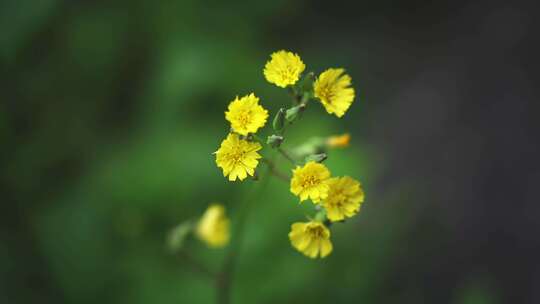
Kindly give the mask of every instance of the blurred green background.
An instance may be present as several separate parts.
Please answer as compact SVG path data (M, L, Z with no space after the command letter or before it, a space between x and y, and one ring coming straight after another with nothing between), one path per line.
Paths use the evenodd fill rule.
M286 140L289 147L311 137L351 132L353 144L347 149L331 151L327 163L334 175L351 175L363 182L367 197L361 214L345 224L332 227L334 252L325 260L309 260L291 248L287 236L291 223L302 219L310 204L299 205L284 182L272 179L267 189L254 200L233 286L233 303L499 303L507 293L489 267L474 268L476 261L458 253L463 247L453 239L460 216L446 221L439 216L447 213L449 205L435 205L430 198L437 190L417 165L396 161L395 155L405 155L416 144L415 135L395 133L401 116L414 121L416 113L396 101L408 101L405 88L425 89L408 82L412 74L417 74L431 53L435 59L451 36L447 26L432 26L453 12L449 4L431 5L426 0L402 5L392 1L352 4L317 1L113 1L7 0L0 3L0 53L2 92L0 111L2 218L2 241L0 245L0 303L213 303L213 285L193 271L184 261L168 252L164 241L169 230L180 222L198 217L212 201L225 204L234 222L241 201L254 183L228 183L215 165L213 154L229 130L223 112L235 96L255 92L271 112L290 102L287 92L266 82L261 71L271 52L284 48L299 53L310 71L320 72L329 67L346 67L359 94L343 120L326 114L320 105L313 104ZM227 250L210 250L194 240L187 245L196 257L216 269ZM430 129L441 116L436 116L420 129ZM406 142L410 145L393 146L388 142ZM396 172L415 173L414 178Z

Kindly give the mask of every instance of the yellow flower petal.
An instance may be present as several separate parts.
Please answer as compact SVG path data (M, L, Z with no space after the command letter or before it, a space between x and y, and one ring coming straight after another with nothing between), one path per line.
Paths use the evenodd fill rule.
M338 117L342 117L348 109L354 100L355 92L351 85L351 77L344 73L344 69L335 69L331 68L321 73L314 83L314 91L315 97L317 97L323 105L329 114L334 114Z
M351 177L346 176L340 177L332 178L327 181L329 188L328 195L324 200L323 205L327 212L327 217L332 221L339 221L352 216L359 212L361 204L364 200L364 193L360 183Z
M283 88L296 83L300 77L305 68L305 66L300 57L296 54L282 50L271 54L271 60L267 62L263 71L267 81Z
M240 139L237 134L231 133L227 137L221 144L220 148L216 152L216 163L218 167L222 168L224 177L228 176L229 181L244 180L248 175L253 176L261 155L256 152L262 148L258 142L251 142L246 140Z
M211 204L196 225L195 232L196 236L210 247L222 247L228 244L230 236L229 227L230 222L225 213L225 208L219 204Z
M225 112L225 119L230 122L232 129L237 133L245 136L251 133L256 133L258 129L264 126L268 117L268 111L258 104L259 98L252 93L240 98L236 97L236 99L229 104L227 113Z
M333 248L330 239L330 232L326 226L322 223L317 221L313 221L305 223L294 223L291 227L291 231L289 234L289 238L293 247L305 255L311 258L317 258L319 255L322 259L331 253Z
M326 182L330 177L330 171L322 164L311 161L307 163L302 167L298 167L293 170L293 176L291 180L290 187L291 192L299 197L301 202L309 198L315 203L319 202L322 199L327 198L329 187Z
M328 137L326 141L326 145L331 148L343 148L348 146L350 142L350 134L346 133L345 134L334 136Z

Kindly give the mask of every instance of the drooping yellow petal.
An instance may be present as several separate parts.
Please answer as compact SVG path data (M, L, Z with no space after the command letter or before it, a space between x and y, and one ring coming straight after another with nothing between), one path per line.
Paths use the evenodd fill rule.
M195 234L200 240L204 242L210 247L216 247L214 248L222 247L228 244L230 236L229 227L230 222L225 213L225 208L219 204L211 204L205 212L198 222L195 230Z
M323 205L327 212L327 217L332 221L340 221L353 216L360 211L360 207L364 200L364 193L361 184L353 178L347 176L332 178L327 181L329 188L328 195L324 200Z
M336 69L332 68L321 73L314 83L314 95L318 98L329 114L334 114L338 117L342 117L348 109L354 100L355 94L354 88L351 87L351 77L344 73L344 69Z
M315 258L319 257L323 258L327 256L331 253L333 248L330 239L330 231L323 223L316 221L311 221L306 223L294 223L291 227L291 231L289 234L289 238L293 247L305 255L311 258Z

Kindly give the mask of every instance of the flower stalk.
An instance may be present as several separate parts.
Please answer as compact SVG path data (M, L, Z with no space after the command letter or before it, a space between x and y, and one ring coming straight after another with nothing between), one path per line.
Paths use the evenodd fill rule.
M230 124L230 131L215 153L217 167L221 169L224 176L231 182L239 182L252 179L256 184L258 195L263 191L271 175L290 184L290 192L302 202L311 201L315 210L314 218L306 222L293 222L289 236L291 246L309 258L325 258L333 252L330 227L334 222L342 222L360 212L360 207L364 200L364 194L361 183L350 177L333 177L330 170L322 162L328 158L330 149L348 147L350 134L325 138L317 137L303 144L286 149L282 146L286 139L285 131L300 120L311 100L318 101L328 113L342 118L354 101L355 93L350 76L346 74L344 69L329 68L316 77L312 71L301 77L306 67L298 54L282 50L272 54L264 67L263 74L267 81L281 88L286 88L292 99L290 108L280 107L272 119L272 134L263 139L256 133L266 125L269 113L254 93L241 97L236 97L229 105L224 117ZM192 233L211 248L229 246L227 254L218 272L213 272L191 257L183 246L178 253L199 272L213 279L215 283L217 304L230 304L235 271L244 237L246 223L255 198L250 194L238 210L233 231L229 245L229 221L225 214L225 208L217 204L210 206L195 226L191 225L183 230L176 230L177 243L182 245L187 234ZM265 158L259 152L265 146L275 150L292 165L292 176L280 171L274 159ZM266 164L268 168L264 175L258 175L258 166L260 162Z

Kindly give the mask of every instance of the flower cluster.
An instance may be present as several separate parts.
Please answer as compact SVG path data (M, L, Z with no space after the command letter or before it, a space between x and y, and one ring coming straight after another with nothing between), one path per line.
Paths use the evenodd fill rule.
M288 89L292 96L292 105L278 110L272 121L272 134L263 141L256 133L265 126L270 113L260 104L260 99L253 93L233 99L225 112L225 119L230 123L230 131L215 153L216 164L229 181L242 181L249 177L257 178L256 170L260 162L268 164L269 172L287 181L290 185L290 191L302 202L309 200L314 204L316 215L307 222L299 222L292 224L289 238L293 247L310 258L327 257L333 250L330 228L333 222L342 222L358 213L364 200L364 193L360 182L348 176L334 177L322 162L327 158L327 149L347 147L351 139L349 134L324 138L315 138L301 145L287 149L281 146L284 140L284 130L301 118L310 100L318 101L328 113L342 118L349 109L355 98L355 90L351 86L351 78L342 68L331 68L324 71L316 78L313 73L302 74L306 67L299 55L291 52L282 50L271 54L270 59L264 66L263 74L267 81L279 87ZM212 246L218 246L228 241L228 221L216 221L223 210L215 206L209 209L200 222L196 231L198 236ZM292 176L278 172L273 160L264 157L259 153L264 144L275 150L293 164Z

